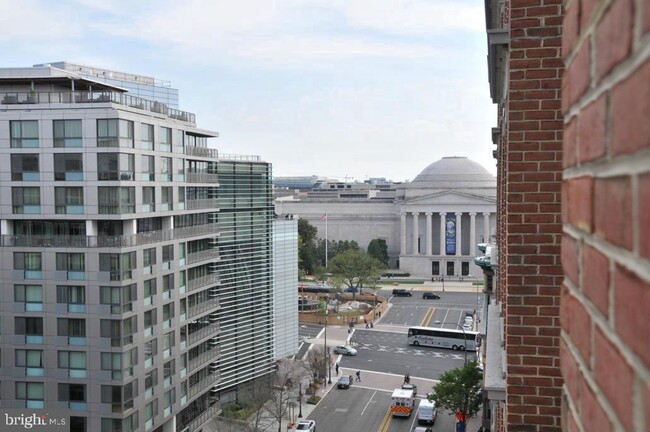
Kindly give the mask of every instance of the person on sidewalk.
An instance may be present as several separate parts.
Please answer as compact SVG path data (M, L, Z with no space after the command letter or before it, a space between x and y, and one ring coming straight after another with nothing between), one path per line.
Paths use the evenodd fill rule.
M361 382L359 381L361 381L360 375L361 375L360 371L357 371L356 373L357 381Z
M338 377L339 371L339 364L338 361L335 365L335 370Z

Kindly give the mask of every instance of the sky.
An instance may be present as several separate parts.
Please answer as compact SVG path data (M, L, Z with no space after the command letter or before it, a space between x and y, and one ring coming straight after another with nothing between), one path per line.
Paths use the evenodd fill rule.
M494 175L497 169L492 155L491 128L496 126L497 110L490 100L487 67L487 48L483 0L82 0L0 0L1 53L0 67L14 67L63 61L149 76L168 81L180 91L180 109L197 114L197 127L219 132L219 136L209 144L224 153L256 155L273 164L274 176L319 176L360 181L380 176L395 181L410 181L427 166L445 156L466 156L478 162Z

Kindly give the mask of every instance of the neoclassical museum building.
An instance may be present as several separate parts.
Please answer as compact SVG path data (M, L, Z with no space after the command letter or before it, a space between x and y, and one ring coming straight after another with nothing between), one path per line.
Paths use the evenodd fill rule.
M395 267L419 277L482 277L481 269L473 264L473 258L479 254L476 244L486 242L495 231L496 211L496 179L481 165L465 157L445 157L427 166L411 183L391 184L325 184L308 192L297 192L276 199L276 212L281 218L291 215L307 220L318 229L318 237L333 240L355 240L364 250L374 238L384 239L387 244L391 267Z

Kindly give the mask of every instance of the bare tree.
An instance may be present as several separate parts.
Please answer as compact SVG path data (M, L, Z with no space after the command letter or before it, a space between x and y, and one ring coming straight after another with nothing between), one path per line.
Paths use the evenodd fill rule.
M324 357L324 349L320 346L313 346L309 351L306 359L303 363L303 367L310 379L312 384L313 393L312 396L315 395L315 384L319 383L325 378Z
M296 399L296 394L295 390L298 386L298 383L304 374L304 370L291 361L287 360L278 362L278 367L275 376L275 382L271 389L269 401L263 407L277 423L278 427L278 432L282 432L282 424L283 418L287 417L290 403L293 403Z

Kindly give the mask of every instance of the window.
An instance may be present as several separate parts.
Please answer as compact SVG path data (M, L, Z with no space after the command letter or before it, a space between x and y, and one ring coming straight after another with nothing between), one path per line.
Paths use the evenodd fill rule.
M106 305L111 305L111 313L121 313L121 293L122 287L116 286L100 286L100 303Z
M112 340L111 346L116 347L121 346L121 320L109 320L101 319L100 322L100 337L111 338Z
M174 163L175 163L176 170L175 179L177 181L184 181L184 160L182 159L175 159Z
M454 262L447 262L447 276L453 276L454 274Z
M74 312L81 313L85 312L85 286L57 285L57 303L68 304L68 312Z
M42 350L27 350L17 349L15 352L15 367L25 367L25 376L43 376L44 355Z
M166 157L162 157L161 160L161 180L164 181L171 181L172 179L172 158Z
M38 409L43 408L44 404L44 383L36 382L15 382L15 399L25 401L25 408Z
M117 147L134 148L134 127L132 121L117 119L97 119L97 147Z
M57 214L84 214L84 202L83 187L55 187L55 209Z
M21 121L10 121L10 128L11 148L35 148L39 147L39 141L38 120L23 120Z
M160 126L160 150L163 151L170 152L171 150L172 138L172 130L169 128Z
M71 345L85 345L86 330L85 323L85 319L65 318L57 318L57 336L64 336L68 337L68 343Z
M135 212L135 187L98 187L98 194L99 214L127 214Z
M130 253L118 254L111 254L99 253L99 259L100 271L104 271L111 272L110 279L113 280L120 280L131 279L132 275L132 270L137 267L136 262L136 252L128 252Z
M163 263L173 261L174 257L174 245L167 245L162 247L162 259Z
M156 338L151 340L144 343L145 363L145 367L149 367L153 364L153 360L157 352L157 342Z
M148 305L152 304L152 299L154 294L155 296L157 287L156 280L156 278L152 279L146 280L144 282L144 305Z
M15 335L38 336L43 336L43 317L15 317Z
M57 181L79 181L83 180L83 155L80 153L58 153L54 155L54 179Z
M15 302L24 303L25 311L43 311L43 300L42 285L14 285L14 292Z
M122 379L122 353L118 353L103 352L101 355L101 370L111 371L111 379Z
M143 250L143 262L144 274L152 274L152 268L156 263L156 248L152 248Z
M185 139L185 134L183 130L175 130L174 132L175 137L174 148L174 152L176 153L183 154L184 152Z
M146 181L155 181L155 160L154 156L150 156L142 155L141 158L141 163L142 175L141 180Z
M158 383L158 373L157 369L153 369L145 375L145 380L144 378L145 386L145 399L152 397L154 393L154 388Z
M149 124L142 123L140 127L141 129L141 144L140 148L146 150L154 150L154 126Z
M85 384L64 384L58 383L58 401L69 401L70 403L69 407L72 409L85 409L85 405L86 397ZM81 402L84 404L79 404Z
M25 279L42 279L42 257L40 252L14 252L14 270L23 270Z
M57 271L78 272L85 272L85 257L84 253L56 253L56 267Z
M54 147L82 147L82 120L53 120L53 127Z
M169 357L172 353L172 349L175 344L175 332L173 331L163 335L163 354L165 358ZM168 319L172 319L170 318L173 317L173 303L165 306L172 306L168 310ZM163 315L165 315L164 310L163 306Z
M171 360L163 365L163 379L164 387L167 387L172 384L172 380L175 373L175 360Z
M144 337L153 335L153 328L157 323L157 310L155 309L144 312Z
M148 429L154 426L154 419L158 414L158 403L157 399L145 405L144 416L145 414L145 429Z
M164 411L163 412L165 417L170 415L172 410L173 405L175 402L175 389L172 389L164 393L163 398L163 407Z
M87 432L87 418L85 417L80 417L70 416L70 423L69 421L70 427L70 432Z
M13 214L36 214L40 213L40 187L13 187L12 192Z
M461 275L464 276L468 276L469 274L469 262L462 262L461 265Z
M185 187L178 187L178 209L180 210L184 210L185 208Z
M433 261L432 264L432 275L439 275L440 273L440 263L437 261Z
M134 167L135 163L135 157L133 154L123 153L97 153L97 164L98 180L103 181L113 181L117 180L126 181L131 181L135 180L135 171Z
M169 299L171 296L171 291L173 290L174 286L174 274L172 273L173 274L164 275L162 278L162 295L163 299Z
M87 361L86 352L80 351L58 351L58 366L59 368L68 370L68 376L72 378L85 378L87 374L86 370L87 368Z
M101 432L131 432L135 431L138 427L138 413L137 411L127 417L123 420L119 419L103 418L101 420Z
M173 209L173 187L161 187L161 204L160 211L167 211Z
M142 212L151 212L155 211L155 187L142 187Z
M39 154L11 154L11 179L15 181L40 181L39 158Z

